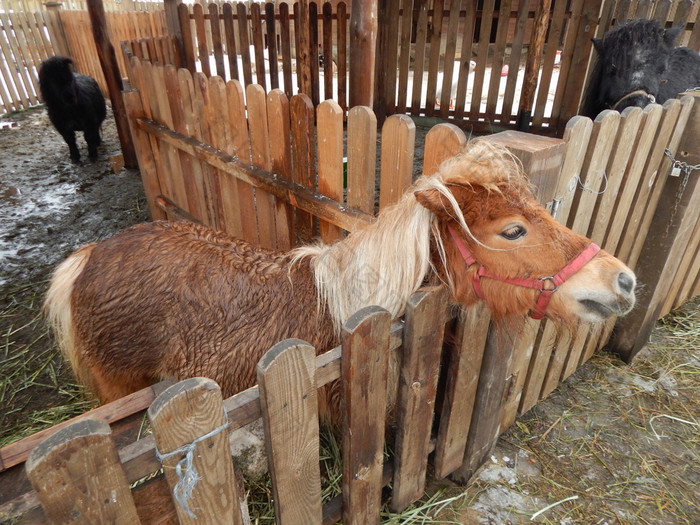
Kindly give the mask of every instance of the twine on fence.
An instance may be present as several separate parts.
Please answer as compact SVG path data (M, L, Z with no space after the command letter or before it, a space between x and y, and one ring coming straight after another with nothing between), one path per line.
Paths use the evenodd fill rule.
M173 495L176 502L191 518L196 519L196 515L190 510L188 500L190 499L198 481L201 479L193 464L194 454L198 443L210 438L229 427L227 421L226 423L189 443L182 446L166 454L161 454L156 446L155 451L156 457L161 463L165 460L176 455L185 455L178 462L175 467L175 471L178 478L178 481L173 489Z

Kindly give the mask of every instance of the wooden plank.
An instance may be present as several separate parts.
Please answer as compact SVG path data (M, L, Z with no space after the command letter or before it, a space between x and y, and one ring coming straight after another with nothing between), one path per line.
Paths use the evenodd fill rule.
M394 94L395 99L397 97L395 113L405 113L407 105L406 97L408 92L408 80L411 56L411 34L413 19L413 0L401 0L400 32L401 31L399 48L400 52L398 59L398 78L397 82L398 86L397 93Z
M485 1L482 8L479 29L479 41L477 46L476 69L474 73L474 78L470 106L470 111L474 117L479 114L481 105L482 93L486 69L490 40L491 28L494 16L494 3Z
M468 113L467 97L468 78L471 72L471 66L472 46L474 35L476 20L476 3L467 0L464 23L464 31L462 35L462 43L460 57L460 64L455 105L455 120L463 120L466 106Z
M657 104L650 104L643 109L641 123L634 142L635 148L630 157L631 161L626 168L624 179L619 192L619 197L615 210L614 220L611 220L604 241L612 254L619 256L619 247L625 236L625 227L626 219L634 205L635 197L644 169L650 151L662 116L662 107Z
M339 105L331 99L319 105L316 112L317 121L318 181L318 189L319 193L339 202L343 203L343 137L344 133L343 126L343 112ZM320 221L319 227L322 241L329 244L342 238L343 234L342 230L325 221Z
M237 54L238 54L236 42L235 26L234 21L233 8L231 3L227 2L223 4L222 11L223 17L224 35L226 48L226 52L229 65L229 72L230 76L227 80L233 79L238 80L240 79L239 75Z
M249 127L252 164L267 171L271 171L270 142L265 91L261 85L253 84L246 87L247 112ZM263 190L256 189L255 198L259 235L259 244L266 248L275 249L277 245L275 222L275 214L276 206L274 197Z
M219 76L212 76L208 81L206 112L207 120L209 124L209 138L208 143L215 148L228 154L233 154L231 135L231 122L228 118L229 112L226 84L223 78ZM216 223L219 229L223 229L224 219L229 216L225 214L221 186L222 180L228 176L223 172L216 170L212 172L213 179L212 188L216 193L211 196L216 216Z
M27 475L36 491L47 518L53 523L69 523L79 518L88 522L97 523L108 522L120 524L127 524L139 522L126 478L120 464L108 425L104 422L87 419L68 425L38 445L27 458Z
M485 303L480 302L473 306L459 311L454 340L448 347L448 361L445 367L447 375L444 390L444 394L436 443L436 448L434 461L436 478L443 478L461 466L463 462L467 439L473 414L478 378L476 371L480 370L490 322L489 310Z
M572 230L583 235L587 234L591 220L591 216L597 200L601 194L601 188L607 176L606 171L617 131L619 126L620 115L617 111L605 110L598 115L594 122L586 158L584 163L585 168L579 179L581 188L574 200L568 225Z
M380 210L397 202L403 194L404 190L412 183L413 158L415 143L415 125L410 117L403 115L393 115L386 120L382 128L382 140L380 160L381 170L379 204Z
M520 0L514 29L513 38L510 48L509 70L504 93L503 104L501 112L502 122L510 122L513 116L513 104L521 58L525 33L525 29L528 21L529 9L530 4L528 0Z
M636 144L635 140L638 135L642 121L643 109L635 106L625 109L621 114L619 128L616 134L612 148L614 154L610 158L606 170L606 183L601 197L598 201L592 215L594 219L589 228L587 235L604 249L608 250L605 241L605 234L610 224L621 186L623 182L627 167L633 160L631 156Z
M310 32L309 7L308 1L307 2L295 3L294 8L295 17L294 21L295 25L295 35L298 40L296 50L296 69L299 92L305 94L314 100L312 89L311 67Z
M544 45L544 53L536 97L535 102L532 124L536 126L541 126L544 120L544 116L548 98L551 87L552 78L555 65L554 65L565 18L566 2L555 2L553 8L546 42Z
M337 100L346 115L349 107L347 92L347 86L348 82L347 75L347 36L348 16L346 10L346 4L342 2L337 6L337 55L338 59L337 64L337 83L338 87Z
M428 75L426 89L426 95L425 116L432 116L435 112L437 84L437 76L440 63L441 47L441 37L443 20L444 0L434 0L431 21L429 28L429 44Z
M188 5L184 3L180 3L177 8L182 37L182 43L185 62L185 67L192 73L196 72L195 64L196 58L193 37L193 32L191 27L189 11Z
M273 3L269 2L265 4L266 45L268 52L268 59L270 82L271 89L279 89L278 57L277 50L277 41L275 17L275 7Z
M420 290L412 295L407 304L405 318L406 324L398 388L397 427L394 462L394 475L391 508L397 514L422 496L425 490L430 438L431 434L446 318L447 293L444 287L433 287Z
M261 359L257 368L257 373L265 434L265 440L274 500L276 522L282 525L304 523L313 524L322 522L321 487L319 461L319 433L317 387L315 373L315 349L301 340L289 339L272 347Z
M389 331L391 316L387 311L377 306L369 306L352 315L343 326L341 337L343 351L341 361L342 392L344 401L342 426L343 438L343 524L360 524L379 523L381 502L387 383L389 364Z
M664 154L668 140L674 129L680 113L680 104L677 99L671 99L664 104L661 119L656 130L656 134L647 156L639 189L635 195L635 206L631 208L631 212L628 216L624 227L626 234L618 249L618 258L625 262L633 269L636 261L632 251L638 250L639 243L643 243L647 232L641 230L645 210L649 204L651 190L658 173L658 168Z
M282 60L282 64L284 85L284 91L289 99L296 91L295 87L292 82L292 68L291 45L291 38L289 20L289 7L287 3L279 3L280 21L280 33Z
M501 411L501 418L500 427L502 431L510 427L515 421L523 394L523 390L535 346L538 341L537 337L541 331L543 322L527 318L522 323L522 327L518 331L519 336L516 341L516 347L514 348L512 362L506 378L507 384L506 396Z
M452 95L453 80L455 68L455 63L457 40L457 32L460 20L460 6L461 0L447 0L448 20L445 41L443 76L443 80L441 88L441 94L439 102L440 106L439 117L445 119L447 118L450 110Z
M293 178L294 182L313 191L315 187L316 141L314 125L314 111L311 99L306 95L300 94L293 97L290 102L292 129L292 156L294 173ZM306 242L315 236L313 218L306 213L297 211L297 239Z
M264 47L263 40L262 19L259 3L250 3L250 23L253 41L253 46L255 57L255 82L263 88L263 91L267 91L267 83L265 66L266 60L264 56Z
M195 91L192 77L188 70L182 69L177 72L177 88L172 80L172 89L168 93L168 97L172 100L171 107L176 108L175 112L176 125L175 130L187 136L195 138L201 137L197 127L197 116L194 109L195 99ZM184 155L185 181L188 205L191 214L200 221L205 223L208 219L207 212L206 191L204 181L204 175L202 163L188 155Z
M502 74L507 36L510 24L511 0L502 0L500 6L497 24L497 28L493 52L491 60L491 73L487 97L486 108L486 120L495 119Z
M243 181L229 177L222 177L221 181L222 199L224 203L224 212L227 224L231 223L241 238L254 243L258 243L258 234L254 190L250 185ZM227 93L230 123L240 123L231 127L231 140L232 154L246 164L250 164L250 148L243 87L239 81L233 79L227 83Z
M378 54L376 61L375 86L375 97L374 106L378 111L377 117L381 123L387 116L396 112L396 85L398 42L398 36L400 17L396 16L399 11L399 0L388 0L378 5L379 28L378 47L382 52Z
M413 70L412 92L410 113L414 115L421 115L422 104L421 104L425 54L428 26L428 14L429 2L426 0L419 0L418 7L418 16L415 31L415 36Z
M365 106L357 106L348 111L347 136L347 205L360 210L370 215L374 214L377 131L377 118L371 109Z
M127 118L135 148L137 159L151 218L155 220L161 220L166 218L166 214L155 205L155 198L163 192L161 185L159 173L159 165L155 162L159 154L156 146L155 152L153 147L158 143L135 126L135 120L140 117L149 116L143 105L143 100L137 90L123 91L123 96ZM134 58L131 62L138 66L138 59Z
M463 464L453 473L453 477L460 482L466 482L489 455L501 431L500 424L501 407L506 389L507 372L510 368L515 336L511 331L502 327L491 326L484 350L480 371L473 412L469 430Z
M319 70L319 51L318 28L318 11L316 2L311 2L308 6L308 20L309 42L309 56L310 86L311 90L310 94L315 107L318 107L320 101ZM302 64L302 70L306 69Z
M193 524L199 520L243 524L232 462L225 460L230 454L226 417L223 409L221 391L217 384L210 379L194 377L180 382L170 387L157 397L147 411L151 423L159 457L163 465L166 479L173 493L179 524Z
M284 92L279 89L273 89L267 96L267 107L270 142L271 170L277 175L291 181L292 177L291 142L290 135L290 117L289 102ZM277 249L284 251L291 249L295 244L294 207L287 202L276 199L275 223L276 227Z
M204 13L202 4L195 3L193 6L193 12L196 32L198 56L200 64L201 70L206 77L211 77L211 72L209 58L209 48L206 36L206 33Z
M243 85L246 87L253 83L252 74L252 67L250 53L250 45L247 19L248 17L245 3L241 2L237 2L236 6L238 25L238 35L240 47L239 48L242 64L241 64L243 71Z
M576 72L588 69L587 65L590 60L592 43L591 38L596 35L597 24L602 0L591 0L583 3L580 19L578 21L578 29L570 65L570 71L574 74L569 74L566 79L566 85L564 89L564 97L558 117L558 121L563 123L578 113L579 105L586 81L586 76Z
M452 124L438 124L430 129L425 138L423 168L423 175L431 175L438 171L440 164L445 160L457 154L464 149L467 143L467 138L463 131Z
M215 74L225 80L226 78L224 60L223 45L221 31L221 24L219 18L219 6L215 3L210 3L208 7L212 41L213 52L215 60L216 73Z

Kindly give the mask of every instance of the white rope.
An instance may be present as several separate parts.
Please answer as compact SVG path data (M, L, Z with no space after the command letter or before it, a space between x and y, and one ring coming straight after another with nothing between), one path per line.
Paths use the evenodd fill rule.
M173 496L178 505L193 519L197 519L196 515L190 510L188 500L190 499L198 481L201 479L193 464L194 454L197 443L206 440L224 430L228 427L228 422L221 426L187 444L184 445L166 454L161 454L156 447L155 452L158 459L161 463L166 459L170 458L177 455L185 455L176 465L175 470L178 480L173 490Z

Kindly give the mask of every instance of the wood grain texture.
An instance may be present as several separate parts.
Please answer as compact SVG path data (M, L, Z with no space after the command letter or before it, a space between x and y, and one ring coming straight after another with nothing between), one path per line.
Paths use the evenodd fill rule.
M270 475L272 480L276 522L282 525L321 523L322 518L321 489L319 459L319 433L317 387L315 375L315 349L301 340L288 339L272 347L260 360L257 371L265 434L265 439Z
M405 115L392 115L385 122L382 128L381 164L381 171L379 204L380 210L397 202L405 190L412 182L413 161L415 142L415 125L412 119Z
M164 456L175 453L162 460L165 476L172 491L177 494L176 486L180 480L175 467L188 453L180 447L192 446L192 467L197 476L190 498L184 498L187 508L180 502L175 502L179 523L183 524L200 523L222 523L242 524L239 502L229 447L227 426L220 389L214 381L204 378L191 378L175 384L157 397L147 412L151 423L158 452Z
M27 474L43 506L48 520L53 523L96 523L135 524L139 522L126 478L120 464L111 436L109 425L101 421L86 419L68 425L38 445L29 456L26 464Z

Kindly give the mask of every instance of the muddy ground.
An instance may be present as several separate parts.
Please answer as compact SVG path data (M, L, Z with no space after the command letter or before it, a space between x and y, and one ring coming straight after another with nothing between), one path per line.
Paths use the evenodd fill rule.
M546 400L524 416L502 436L490 462L466 490L446 481L433 481L427 507L411 516L385 516L388 523L479 523L496 525L521 523L592 524L700 524L700 426L700 315L697 301L658 325L648 349L631 367L604 353L594 357ZM70 163L67 146L50 124L42 107L0 118L0 446L89 408L47 334L39 309L52 267L79 245L100 239L148 217L138 171L114 168L110 158L120 153L111 113L103 129L103 142L97 162ZM79 139L83 155L87 157L85 144ZM449 505L432 502L455 499Z

